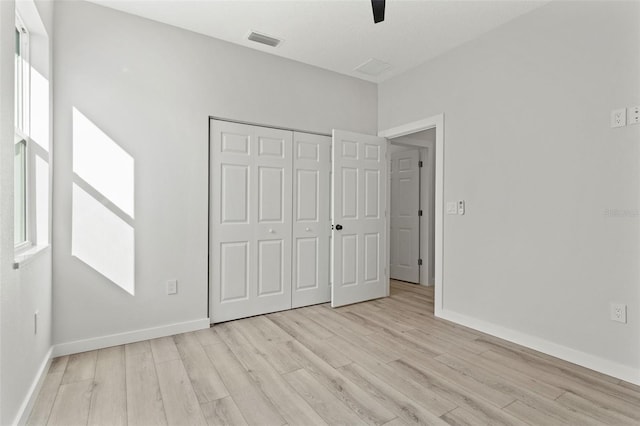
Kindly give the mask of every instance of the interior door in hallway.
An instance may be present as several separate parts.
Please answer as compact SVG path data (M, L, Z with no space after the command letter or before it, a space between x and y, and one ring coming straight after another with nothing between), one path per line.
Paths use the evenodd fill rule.
M420 171L419 167L420 153L417 149L403 151L391 153L391 170L390 174L391 184L390 233L390 278L415 283L420 283L420 268L419 264L420 252L420 219L419 215L420 203Z

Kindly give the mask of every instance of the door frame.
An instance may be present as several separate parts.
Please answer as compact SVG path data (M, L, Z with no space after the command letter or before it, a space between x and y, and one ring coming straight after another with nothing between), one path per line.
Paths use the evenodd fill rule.
M439 317L443 309L443 287L444 283L443 270L444 238L444 228L443 224L444 212L444 113L436 115L390 128L378 131L378 136L384 137L390 139L434 128L436 129L435 170L435 220L434 271L435 285L434 306L434 314ZM389 253L387 253L387 267L390 271L390 260ZM389 197L387 200L387 211L390 211Z

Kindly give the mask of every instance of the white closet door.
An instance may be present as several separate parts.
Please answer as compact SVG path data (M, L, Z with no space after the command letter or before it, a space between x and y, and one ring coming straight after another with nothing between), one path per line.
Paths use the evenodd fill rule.
M293 245L292 308L327 302L331 299L329 279L330 210L329 200L330 194L330 151L331 141L330 137L294 132L293 139L294 148L293 215Z
M291 308L291 290L292 132L211 120L210 159L211 163L210 286L210 316L213 323Z
M332 307L340 306L386 296L389 284L386 274L386 236L387 226L385 213L386 205L387 169L386 157L387 141L383 138L338 130L333 130L333 220L334 226L332 242L333 247L332 260L333 264Z
M391 229L390 278L415 283L419 283L420 268L418 262L420 254L419 204L420 200L419 181L419 169L420 153L418 149L392 153L391 158L391 194L390 221Z

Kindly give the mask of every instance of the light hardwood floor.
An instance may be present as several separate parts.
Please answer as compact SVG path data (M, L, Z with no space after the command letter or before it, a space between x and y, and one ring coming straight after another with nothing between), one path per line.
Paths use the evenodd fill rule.
M320 305L220 324L206 330L58 358L53 361L28 423L32 425L303 425L330 424L351 425L370 424L394 426L407 424L498 425L640 425L640 388L630 384L481 333L433 317L433 289L393 281L390 297L336 309Z

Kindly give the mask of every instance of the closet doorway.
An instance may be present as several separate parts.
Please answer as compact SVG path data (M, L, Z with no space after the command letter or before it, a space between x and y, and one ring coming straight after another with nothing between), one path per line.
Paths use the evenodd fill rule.
M210 119L210 159L209 302L211 322L219 322L330 301L333 307L386 296L388 292L387 255L387 184L387 139L334 129L332 136L214 119Z

